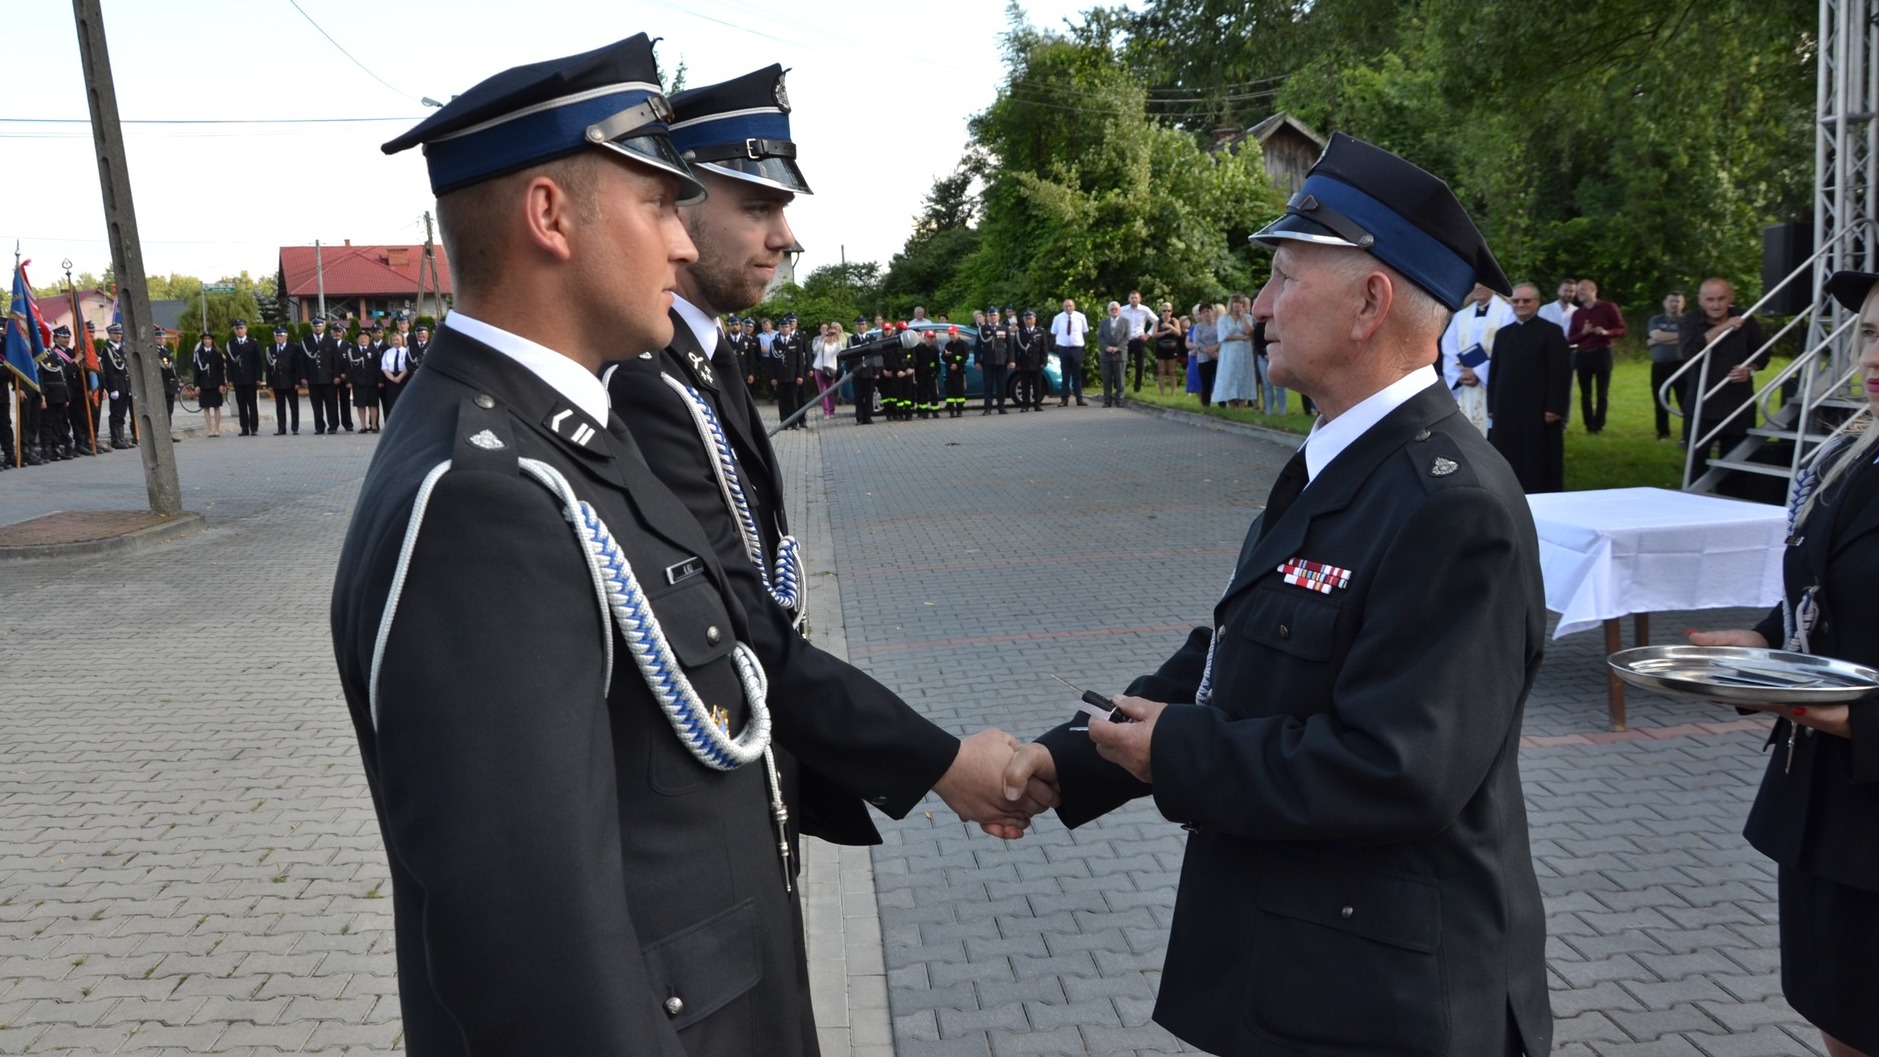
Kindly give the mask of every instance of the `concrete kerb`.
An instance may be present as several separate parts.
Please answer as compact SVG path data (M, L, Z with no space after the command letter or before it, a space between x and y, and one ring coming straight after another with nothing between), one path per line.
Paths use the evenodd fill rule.
M1294 449L1303 444L1304 438L1297 434L1265 426L1230 421L1199 413L1144 403L1138 400L1129 400L1122 406L1127 410L1214 431L1241 434L1286 443Z
M185 511L175 517L128 531L95 539L16 546L0 546L0 563L58 557L101 554L164 543L206 528L207 521L200 513Z

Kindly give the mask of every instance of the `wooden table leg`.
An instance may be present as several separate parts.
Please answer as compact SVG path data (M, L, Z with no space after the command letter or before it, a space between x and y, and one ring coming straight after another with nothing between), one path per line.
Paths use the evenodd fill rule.
M1634 617L1634 647L1641 647L1650 645L1650 613L1636 613Z
M1608 689L1608 708L1612 730L1617 733L1626 730L1626 710L1623 681L1607 665ZM1608 656L1617 652L1622 648L1622 626L1619 618L1604 620L1605 644Z

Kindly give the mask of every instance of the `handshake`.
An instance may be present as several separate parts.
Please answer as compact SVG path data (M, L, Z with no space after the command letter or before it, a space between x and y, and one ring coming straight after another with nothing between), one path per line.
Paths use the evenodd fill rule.
M962 740L955 761L932 789L963 820L978 823L984 832L1008 840L1021 838L1035 815L1062 803L1055 762L1049 750L1039 742L1024 743L998 728L988 728ZM1088 734L1101 756L1145 782L1151 782L1149 748L1156 721L1165 704L1121 695L1113 702L1131 720L1125 723L1092 717Z

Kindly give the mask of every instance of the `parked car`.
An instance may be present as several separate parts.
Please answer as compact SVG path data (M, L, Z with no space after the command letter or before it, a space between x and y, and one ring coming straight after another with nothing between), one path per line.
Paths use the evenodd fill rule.
M1059 396L1064 392L1060 357L1053 351L1047 354L1047 363L1045 368L1046 396ZM966 370L966 394L969 401L981 401L983 396L984 381L975 353L969 360ZM939 332L938 342L943 346L947 339L947 331L951 324L933 322L909 323L907 329L912 331L935 330ZM852 405L854 398L853 383L851 379L841 387L841 399ZM1015 401L1015 378L1008 372L1005 388L1008 400ZM962 325L961 334L975 344L970 325ZM942 365L940 388L942 396L945 390L945 369Z

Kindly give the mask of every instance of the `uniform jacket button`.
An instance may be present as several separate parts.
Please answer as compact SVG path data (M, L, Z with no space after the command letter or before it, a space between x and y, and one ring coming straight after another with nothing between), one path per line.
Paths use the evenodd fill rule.
M1290 640L1291 631L1288 625L1281 624L1278 628L1279 637L1284 640Z
M1350 919L1354 914L1354 907L1347 905L1341 908L1340 915L1343 919ZM675 999L671 1001L677 1001Z
M495 403L494 399L486 394L479 394L474 401L477 406L486 410L494 408Z
M684 1003L680 997L674 995L666 999L664 1003L664 1009L668 1017L676 1018L684 1011Z
M722 635L721 629L714 625L708 626L705 632L705 637L708 644L715 645L721 641Z
M869 803L877 807L885 807L888 803L888 797L883 795L867 798Z

